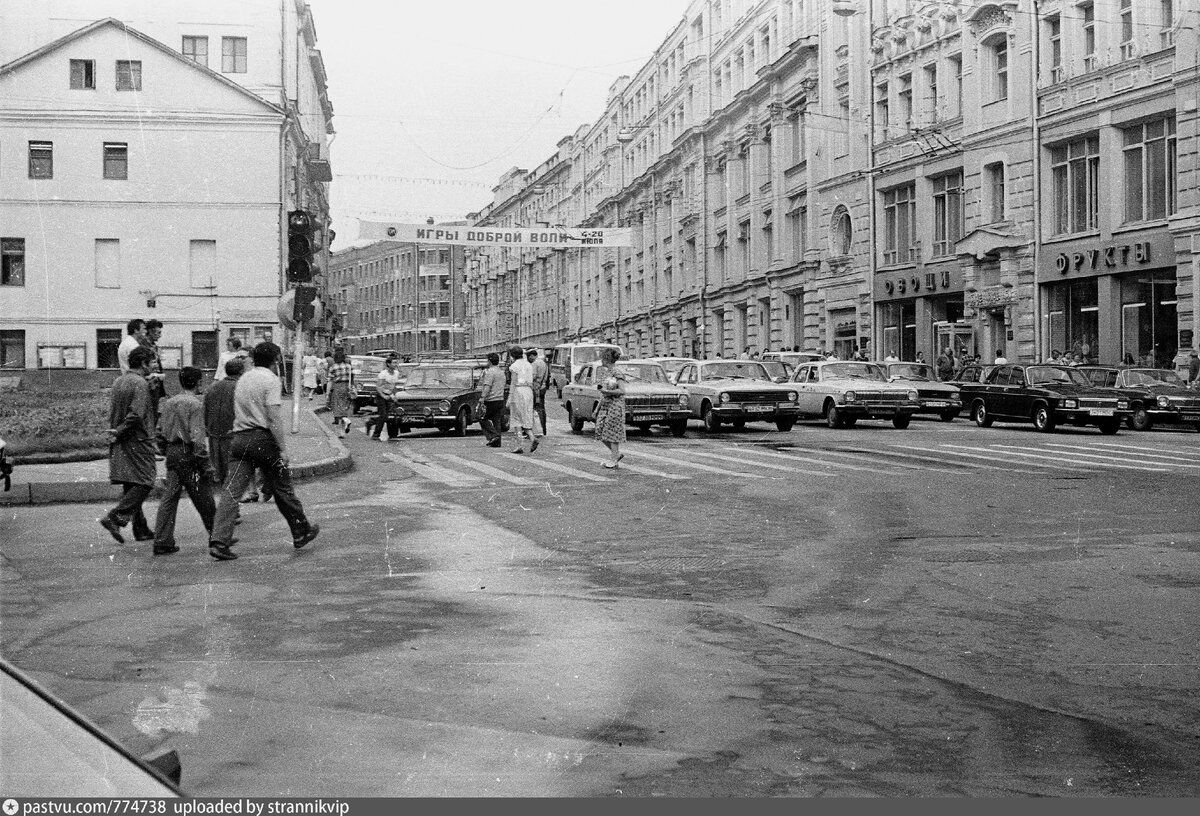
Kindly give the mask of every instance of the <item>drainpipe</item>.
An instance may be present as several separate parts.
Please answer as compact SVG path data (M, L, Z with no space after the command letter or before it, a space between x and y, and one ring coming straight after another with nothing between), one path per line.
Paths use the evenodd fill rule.
M1032 69L1030 73L1030 115L1031 151L1033 182L1033 198L1032 205L1033 227L1032 231L1033 245L1033 288L1032 307L1034 348L1032 360L1039 361L1043 356L1042 315L1039 270L1042 239L1042 212L1041 205L1042 183L1042 166L1040 148L1040 124L1038 114L1038 90L1040 74L1040 10L1038 0L1032 0L1033 12L1031 16L1032 50Z
M874 29L874 0L867 0L867 31L865 52L867 65L867 84L866 93L868 133L867 195L868 203L868 292L871 352L868 356L878 359L879 339L878 322L876 312L875 283L877 263L877 231L874 140L876 123L875 117L872 49Z

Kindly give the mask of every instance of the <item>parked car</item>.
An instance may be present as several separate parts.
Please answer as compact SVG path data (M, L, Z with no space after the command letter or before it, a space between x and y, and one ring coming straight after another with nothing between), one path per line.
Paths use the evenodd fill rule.
M1132 414L1128 422L1130 428L1141 431L1150 430L1155 423L1190 424L1200 431L1200 392L1188 389L1184 380L1174 370L1153 368L1126 368L1114 366L1086 365L1077 367L1095 386L1116 388L1128 392Z
M687 363L696 362L696 358L680 357L651 357L650 359L661 364L665 370L670 380L673 381L682 367Z
M625 422L646 432L654 425L667 426L674 436L681 437L685 434L689 415L686 391L671 383L663 366L650 358L617 362L616 370L626 377ZM562 405L567 412L573 433L581 433L586 422L594 421L596 409L601 397L596 375L601 366L597 364L586 364L577 377L563 388Z
M777 361L782 362L788 366L793 373L795 369L800 363L809 362L821 361L826 358L817 352L807 352L781 351L779 352L764 352L760 357L760 361L764 362Z
M372 355L347 355L347 361L352 365L352 396L354 409L356 413L363 408L374 405L378 373L385 368L385 359Z
M937 415L945 422L953 421L963 409L958 387L954 384L939 381L934 367L928 363L905 362L880 363L890 383L902 383L917 390L920 407L915 413Z
M852 427L861 419L890 419L896 429L908 428L912 415L920 409L919 393L912 383L890 382L881 365L862 361L825 361L803 363L797 367L789 384L798 391L798 409L801 416L824 419L830 428Z
M956 386L960 386L964 383L977 383L982 381L996 366L992 364L970 364L963 367L956 376L947 382Z
M789 380L793 369L787 364L781 361L775 360L760 360L760 362L767 371L772 382L779 383L784 383Z
M481 379L487 364L476 361L423 363L411 368L405 381L394 397L391 416L400 420L400 433L408 433L414 426L435 427L442 432L465 436L470 425L480 421L484 414L484 406L481 400ZM502 421L502 430L508 430L509 423L507 406Z
M1117 434L1121 423L1132 415L1128 396L1115 390L1095 387L1083 372L1073 367L1047 364L1020 365L1004 364L995 366L983 382L960 384L960 395L971 416L980 427L988 427L996 420L1015 422L1032 422L1037 430L1051 433L1059 423L1067 422L1077 426L1094 425L1104 434Z
M747 421L774 421L779 431L790 431L798 415L796 391L786 385L772 382L769 374L759 361L717 359L693 362L685 365L676 377L676 383L687 392L690 416L701 419L708 431L717 431L724 422L741 429Z
M620 346L608 343L598 343L587 340L575 343L564 343L555 347L548 363L550 375L551 385L556 391L558 398L562 397L564 386L575 379L584 365L599 362L601 351L606 348L611 348L621 352Z

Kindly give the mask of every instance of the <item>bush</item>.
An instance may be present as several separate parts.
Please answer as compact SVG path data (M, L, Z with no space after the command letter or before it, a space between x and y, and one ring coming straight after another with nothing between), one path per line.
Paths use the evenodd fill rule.
M0 394L0 436L7 442L9 455L20 456L35 453L79 450L108 449L107 434L111 388L96 392L39 392L17 391Z

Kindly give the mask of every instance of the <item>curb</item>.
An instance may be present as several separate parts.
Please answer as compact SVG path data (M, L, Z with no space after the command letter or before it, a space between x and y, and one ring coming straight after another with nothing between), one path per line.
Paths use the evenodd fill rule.
M13 485L12 491L0 493L0 506L36 505L70 503L110 503L118 500L122 491L121 487L105 481L79 481L75 482L32 482ZM292 476L296 481L348 471L353 465L351 453L332 429L319 419L312 410L308 409L336 452L334 456L291 467ZM150 496L151 500L161 498L164 481L160 476Z

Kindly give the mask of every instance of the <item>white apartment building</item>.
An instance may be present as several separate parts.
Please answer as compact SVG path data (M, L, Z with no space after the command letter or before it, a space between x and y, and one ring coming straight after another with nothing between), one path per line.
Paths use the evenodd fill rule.
M66 376L62 369L116 369L115 351L130 317L157 318L165 324L160 346L164 367L214 367L225 337L238 336L253 343L264 330L278 330L277 303L284 286L287 211L304 208L328 224L328 137L332 130L332 110L325 92L325 77L309 7L302 2L185 3L53 0L33 5L0 0L0 309L0 366L7 371L47 373L47 379Z

